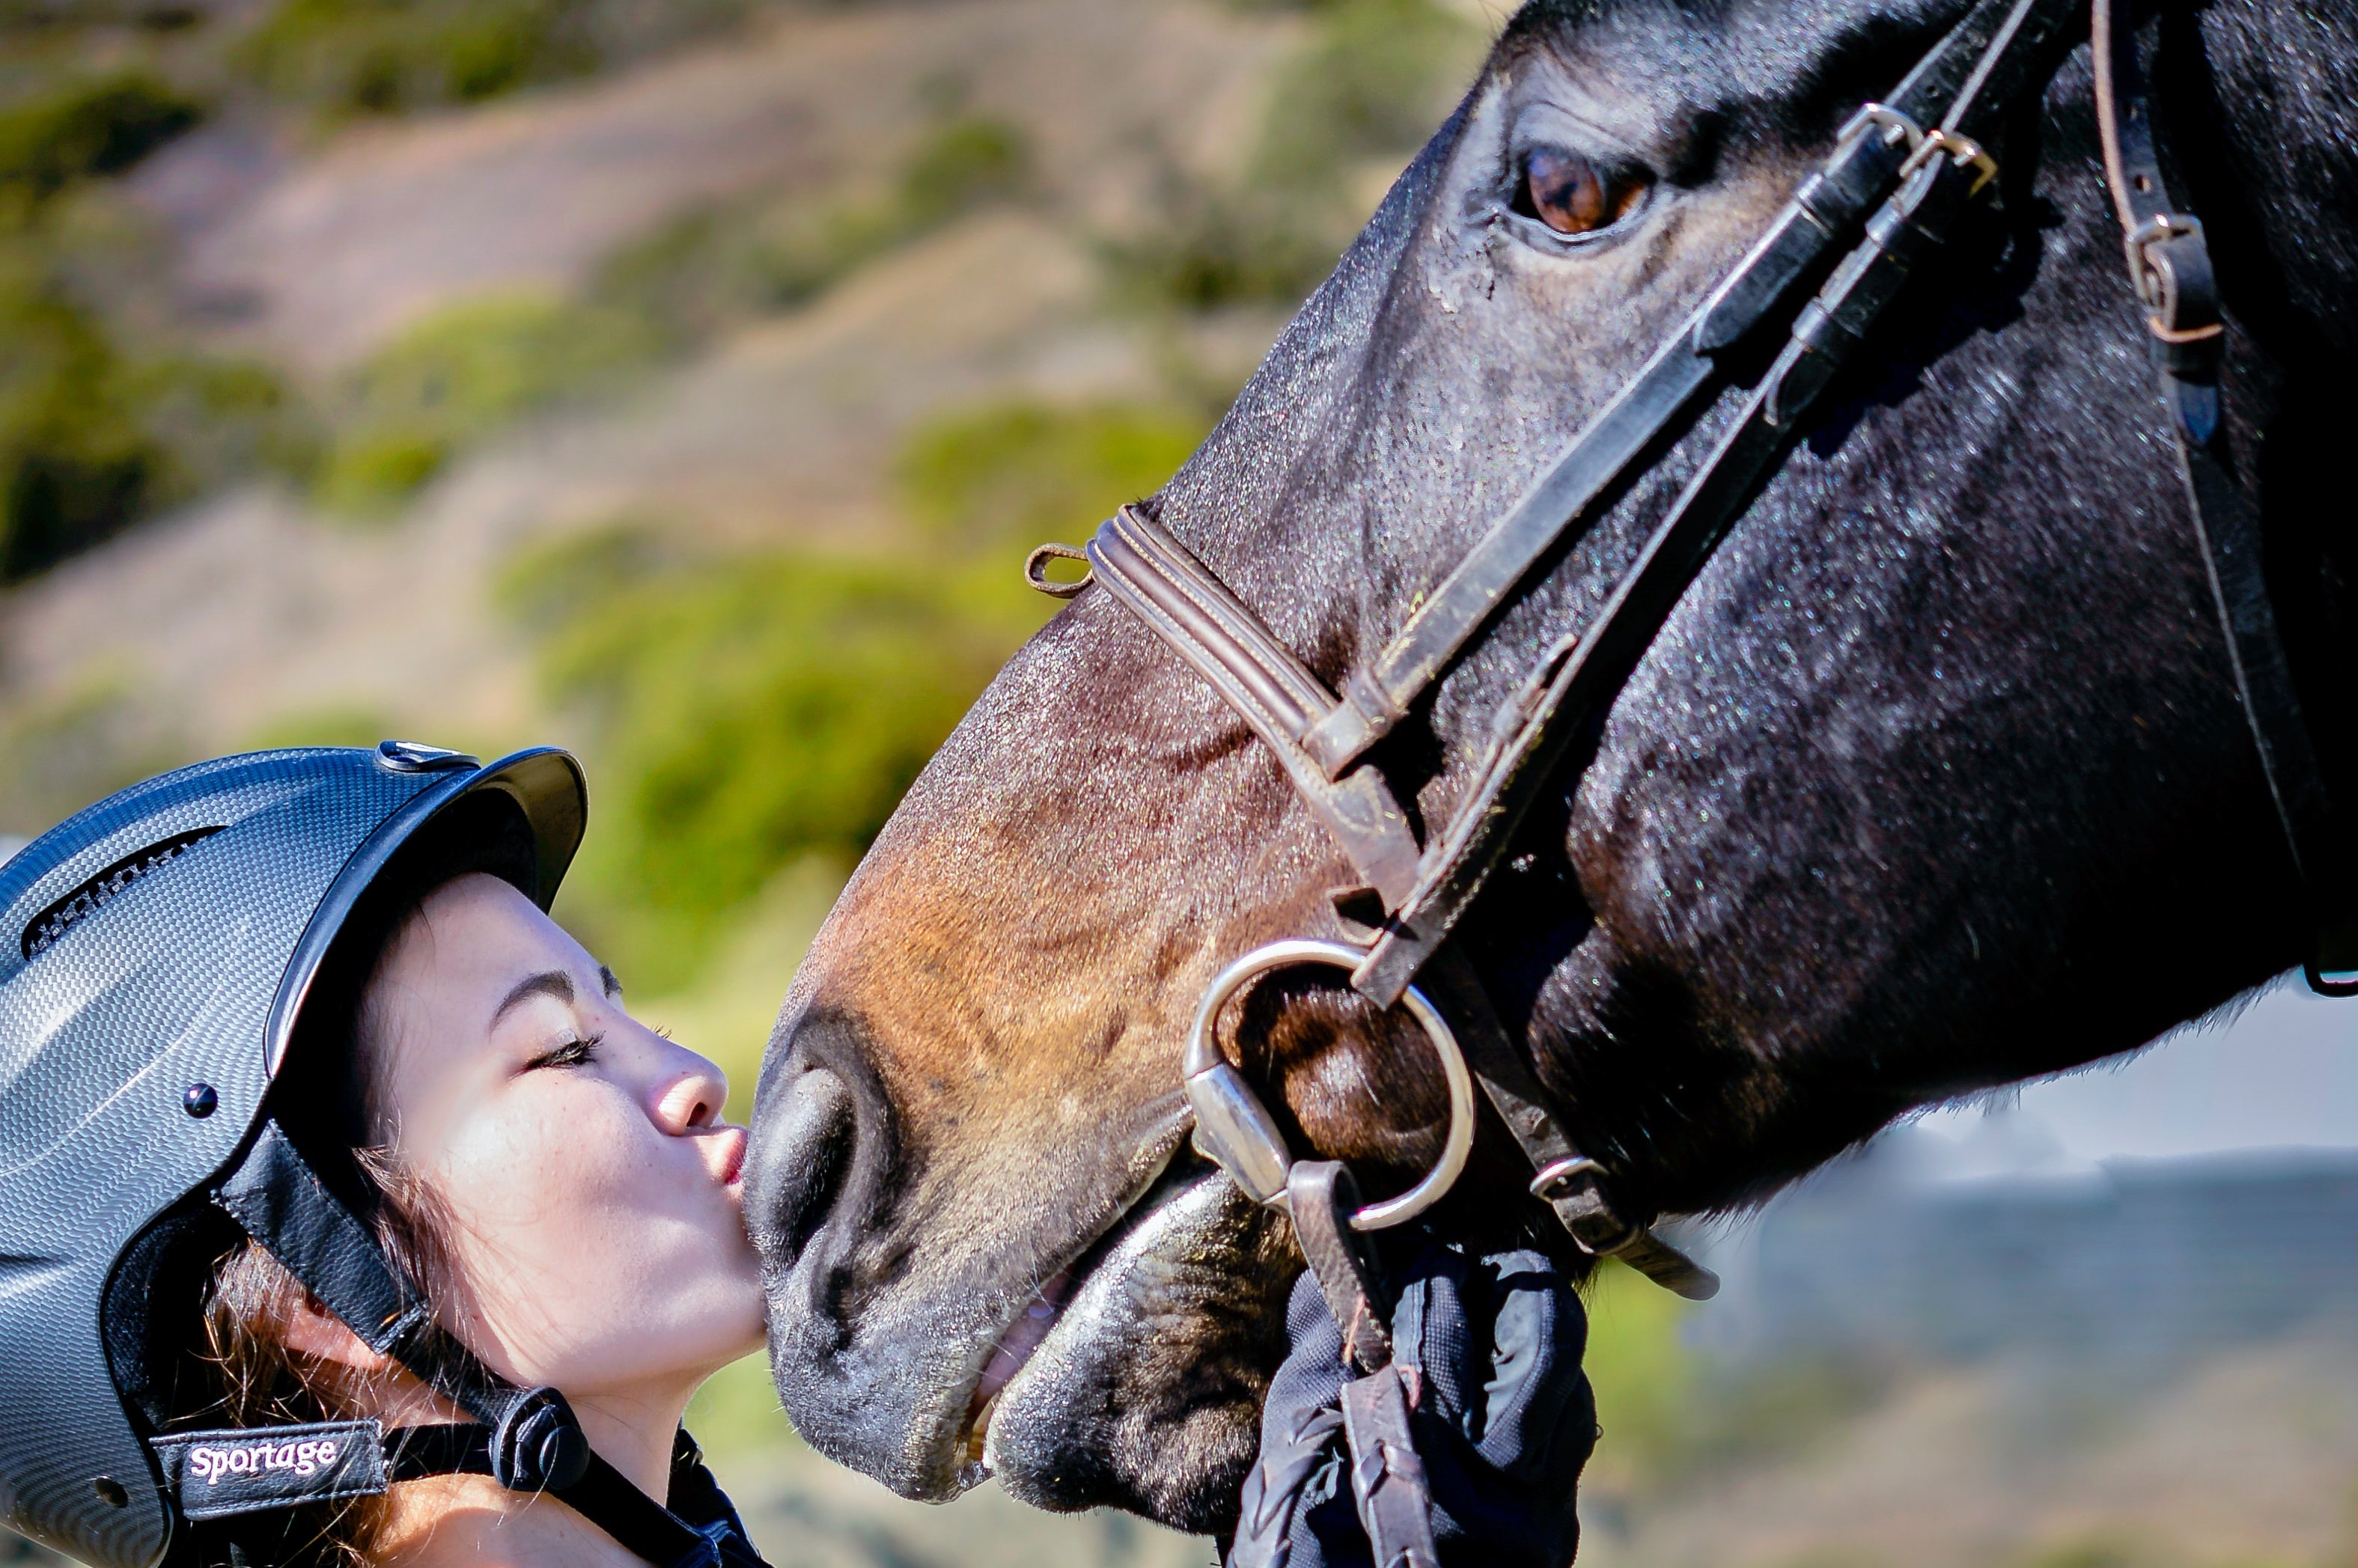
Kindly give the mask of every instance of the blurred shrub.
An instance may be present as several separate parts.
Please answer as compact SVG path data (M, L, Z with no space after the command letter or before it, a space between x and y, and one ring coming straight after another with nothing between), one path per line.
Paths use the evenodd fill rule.
M255 366L187 355L134 362L123 354L97 319L59 285L38 250L19 239L0 244L0 579L18 580L104 539L156 508L255 466L293 464L306 448L302 416L278 378Z
M272 93L346 112L396 113L430 104L481 100L535 80L585 73L597 63L560 0L281 0L243 40L239 63Z
M59 82L0 109L0 192L17 211L53 196L79 180L120 173L197 123L203 110L196 101L155 75L131 70Z
M1696 1369L1693 1357L1680 1341L1681 1328L1690 1310L1682 1301L1622 1265L1608 1262L1598 1270L1585 1294L1589 1318L1589 1340L1584 1362L1595 1397L1602 1438L1600 1459L1613 1469L1643 1473L1659 1468L1677 1457L1684 1444Z
M276 96L318 105L328 114L397 114L441 104L478 102L534 83L584 75L687 37L716 30L742 14L737 0L279 0L240 42L236 59L249 77Z
M683 1422L708 1454L732 1456L758 1454L799 1443L784 1412L771 1377L767 1355L756 1354L727 1366L699 1388Z
M1297 304L1325 276L1368 214L1358 206L1359 176L1372 160L1402 160L1431 135L1479 59L1484 41L1478 30L1433 0L1330 0L1304 5L1271 0L1271 6L1311 11L1318 20L1315 38L1273 82L1254 153L1241 180L1229 187L1210 186L1174 173L1160 194L1161 221L1108 243L1108 254L1122 292L1148 303L1201 311L1237 304Z
M1080 537L1114 505L1156 488L1201 432L1182 415L1115 404L1057 408L1022 401L960 411L924 424L906 438L896 466L909 507L942 545L891 562L795 550L714 558L687 553L653 527L623 524L523 552L502 570L499 592L509 615L536 641L539 674L551 697L586 722L600 820L568 896L586 932L629 963L634 982L659 996L694 981L728 926L788 863L814 854L848 860L862 850L993 671L1055 607L1022 588L1009 535Z
M136 381L93 320L22 256L0 255L0 581L18 580L116 532L152 505L166 481L170 457L139 419Z
M372 356L343 388L339 427L317 474L316 488L324 503L363 515L388 510L436 474L456 450L536 408L613 390L655 356L661 345L654 329L624 311L572 303L547 293L517 291L482 296L445 308L419 322Z
M317 460L319 439L311 409L277 373L258 362L175 352L139 365L131 379L141 423L170 457L169 481L157 492L159 501L177 501L257 473L295 474L308 472Z
M1336 0L1317 8L1321 25L1317 40L1282 72L1272 90L1250 178L1258 185L1299 192L1336 187L1361 159L1403 155L1418 147L1431 135L1468 79L1486 42L1476 29L1433 0Z
M805 304L874 258L989 204L1019 196L1029 188L1033 165L1028 143L1019 126L988 116L964 116L937 123L913 148L883 191L816 200L766 195L731 205L705 208L669 222L652 233L618 250L601 267L592 296L658 324L675 341L698 341L740 321Z
M1237 305L1299 303L1331 271L1348 238L1347 225L1323 200L1306 206L1290 193L1255 189L1219 190L1174 175L1165 185L1160 222L1142 233L1113 241L1107 250L1120 291L1147 304L1202 312Z
M1027 545L1056 534L1077 541L1117 504L1153 492L1192 452L1206 432L1200 416L1158 406L1104 404L1067 407L1019 399L957 411L920 424L904 439L896 460L896 477L911 512L926 526L972 541L1015 540Z
M1595 1390L1603 1433L1595 1476L1627 1486L1658 1487L1768 1454L1797 1453L1881 1400L1896 1369L1860 1357L1821 1358L1800 1357L1736 1368L1713 1363L1684 1345L1681 1329L1692 1308L1627 1268L1615 1263L1599 1271L1587 1292L1591 1337L1584 1364Z
M124 169L198 120L196 101L147 73L127 71L44 85L0 108L0 582L20 579L103 539L159 507L255 468L300 466L308 447L303 414L279 377L256 365L166 350L133 355L92 300L109 293L93 283L101 254L137 248L114 237L94 241L122 211L85 185Z
M1029 179L1031 160L1028 142L1020 127L990 116L970 115L939 124L916 147L904 167L899 183L898 202L914 222L930 225L947 221L993 200L1008 199L1019 194Z
M546 616L552 584L562 610L546 627L539 663L553 697L588 711L594 723L602 825L580 871L591 922L656 993L690 979L719 929L784 862L803 853L863 848L1020 633L971 603L963 582L914 577L887 565L794 553L676 566L651 577L622 566L641 554L632 541L609 535L525 554L503 573L504 596L521 616Z
M134 682L119 672L101 668L64 694L0 715L0 833L34 836L114 791L192 758L158 716L140 704Z

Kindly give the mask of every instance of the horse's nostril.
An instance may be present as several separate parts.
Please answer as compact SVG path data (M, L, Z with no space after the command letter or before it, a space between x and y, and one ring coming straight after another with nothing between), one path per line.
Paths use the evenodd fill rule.
M813 1066L757 1100L746 1176L747 1218L755 1242L770 1268L790 1267L823 1221L842 1176L854 1136L851 1092L837 1073Z

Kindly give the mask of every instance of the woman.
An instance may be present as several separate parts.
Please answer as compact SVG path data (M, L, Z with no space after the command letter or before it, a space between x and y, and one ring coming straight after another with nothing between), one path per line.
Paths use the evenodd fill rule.
M678 1424L699 1383L762 1343L761 1298L738 1185L746 1134L719 1119L727 1085L713 1065L631 1019L614 979L544 913L581 836L586 798L572 758L541 750L493 763L395 741L373 752L319 750L223 759L151 780L75 816L0 868L0 1520L92 1563L711 1564L760 1563Z

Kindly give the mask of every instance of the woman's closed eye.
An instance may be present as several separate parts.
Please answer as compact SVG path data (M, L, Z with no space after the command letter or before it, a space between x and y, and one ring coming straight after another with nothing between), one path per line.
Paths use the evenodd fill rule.
M600 1043L600 1037L576 1035L561 1042L537 1055L526 1064L526 1071L547 1067L571 1067L586 1065L594 1059L595 1047Z

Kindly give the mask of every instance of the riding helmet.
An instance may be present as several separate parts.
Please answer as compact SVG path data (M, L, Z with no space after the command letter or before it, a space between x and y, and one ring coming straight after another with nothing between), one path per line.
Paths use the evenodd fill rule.
M429 829L479 817L522 849L495 868L546 909L586 826L582 769L562 750L526 750L493 762L414 743L388 741L374 749L285 749L200 762L132 786L45 833L0 867L0 1524L90 1563L117 1568L189 1562L189 1512L179 1491L190 1454L166 1433L165 1349L193 1323L202 1277L170 1242L200 1212L218 1226L223 1209L311 1286L355 1230L276 1136L270 1096L308 993L373 882ZM245 1460L258 1466L319 1452L263 1431ZM358 1312L326 1293L320 1298L350 1324Z

